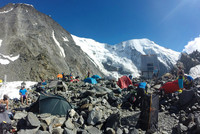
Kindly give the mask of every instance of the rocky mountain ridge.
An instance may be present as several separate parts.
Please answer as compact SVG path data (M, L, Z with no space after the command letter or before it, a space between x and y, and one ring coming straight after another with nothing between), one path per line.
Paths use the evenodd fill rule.
M36 10L33 6L25 4L9 4L4 7L0 9L0 60L0 70L4 70L0 72L0 76L7 75L7 81L20 80L30 80L37 81L51 77L55 77L59 73L65 72L66 73L74 73L74 75L85 76L90 68L91 72L92 71L101 75L102 74L89 59L82 51L74 42L71 36L71 34L61 27L61 26L48 16ZM14 61L10 60L13 56L16 57Z

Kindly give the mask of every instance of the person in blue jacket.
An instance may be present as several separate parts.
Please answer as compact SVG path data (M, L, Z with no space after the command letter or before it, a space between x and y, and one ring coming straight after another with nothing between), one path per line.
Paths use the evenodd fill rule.
M28 93L24 86L23 85L19 91L21 102L23 105L24 101L25 99L26 101L27 106L28 104L28 96L27 98L28 94Z
M148 87L147 89L147 83L145 82L141 82L138 84L138 88L136 89L137 93L136 100L136 105L135 103L136 107L140 107L142 100L144 96L147 92Z

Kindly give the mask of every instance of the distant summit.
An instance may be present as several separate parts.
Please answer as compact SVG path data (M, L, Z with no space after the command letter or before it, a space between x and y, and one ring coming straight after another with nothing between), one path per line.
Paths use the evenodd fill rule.
M92 71L94 73L102 74L88 58L88 57L75 43L71 36L71 34L61 27L61 26L48 16L36 10L32 5L24 4L9 4L0 9L0 73L0 77L3 77L6 73L8 81L19 80L29 80L36 81L53 77L62 72L68 73L72 72L74 75L85 76L88 70Z
M127 41L114 45L109 45L102 43L97 42L91 39L76 37L78 36L72 36L78 46L80 46L84 52L88 54L93 62L100 68L105 75L118 77L122 75L127 75L131 74L135 77L137 77L141 75L141 61L142 63L141 56L144 55L157 55L157 60L159 69L161 74L163 74L170 71L170 70L177 61L179 58L180 53L172 50L171 49L167 49L156 44L154 42L147 39L135 39Z

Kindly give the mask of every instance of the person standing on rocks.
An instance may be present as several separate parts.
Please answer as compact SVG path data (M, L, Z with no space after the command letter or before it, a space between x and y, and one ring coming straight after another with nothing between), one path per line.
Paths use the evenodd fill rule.
M137 93L135 105L136 107L140 107L142 100L144 96L147 92L147 83L145 82L141 82L138 84L138 88L136 89Z
M27 98L28 94L28 93L24 86L23 85L19 92L21 101L21 103L22 105L25 99L26 99L26 103L28 106L28 96Z
M133 77L131 73L129 76L130 81L131 79L131 82Z
M88 70L87 78L88 77L90 77L90 71Z
M178 66L177 77L178 75L178 80L179 90L183 90L184 86L183 88L183 83L184 71L181 66Z
M157 79L159 72L158 68L155 66L153 72L153 76L151 77L155 80L157 80Z

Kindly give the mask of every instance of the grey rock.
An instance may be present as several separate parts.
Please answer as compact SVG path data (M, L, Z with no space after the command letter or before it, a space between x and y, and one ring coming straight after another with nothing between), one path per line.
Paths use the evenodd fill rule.
M16 112L13 118L16 120L18 120L26 117L27 115L27 113L26 112L16 111Z
M115 130L111 128L106 128L106 134L115 134Z
M76 134L77 132L77 130L76 129L72 130L68 129L69 128L64 128L63 134Z
M130 133L129 132L128 128L123 128L124 133L126 134Z
M48 125L50 125L55 117L53 116L49 116L47 117L42 117L41 119L45 121L47 124Z
M44 131L47 131L49 127L46 123L42 122L40 122L41 129Z
M36 134L39 129L39 127L38 127L34 129L21 129L16 133L19 134Z
M65 123L66 128L71 129L69 130L73 130L75 126L74 125L72 122L72 119L70 118L69 117Z
M184 65L184 72L188 74L189 74L190 67L191 68L195 66L200 64L200 62L199 58L196 58L199 56L196 56L200 54L198 53L200 52L196 51L191 54L190 55L185 53L182 53L180 59L179 58L180 62L182 62Z
M191 121L188 125L188 129L190 130L193 130L195 128L196 124L196 123L192 121L192 123Z
M121 128L117 128L116 133L117 134L123 134L123 132Z
M182 133L187 131L188 130L187 126L186 126L181 123L180 122L178 126L177 130L178 128L178 133Z
M38 130L36 134L51 134L47 131L44 131Z
M40 121L39 120L36 116L36 115L31 112L29 112L27 116L27 120L28 124L27 122L28 126L31 126L36 127L40 126Z
M70 117L73 117L76 113L77 112L73 109L70 109L69 114Z
M94 134L102 134L101 130L100 130L97 128L92 126L88 126L86 130L89 132L87 133Z
M195 118L195 122L197 127L197 131L200 132L200 117L196 117L198 118Z
M84 118L81 116L83 115L79 116L78 123L81 125L85 124L84 123Z
M51 123L51 124L53 127L53 128L62 126L64 123L66 119L64 118L66 117L60 117L62 118L56 117L55 117Z
M55 128L52 130L52 134L63 134L64 129L60 128Z
M99 111L95 110L92 110L89 114L87 119L87 123L90 125L94 125L99 122L100 122L102 117L102 113L99 109Z
M132 134L138 134L138 130L136 128L132 128L134 129L131 129L129 133Z
M117 130L118 126L119 127L121 123L120 119L121 121L121 117L119 113L115 114L111 114L107 119L105 123L105 128L109 127L110 128L114 128L112 129Z
M161 134L167 134L169 133L165 131L161 131Z
M197 107L196 106L192 106L191 110L195 111L196 109L197 111Z

